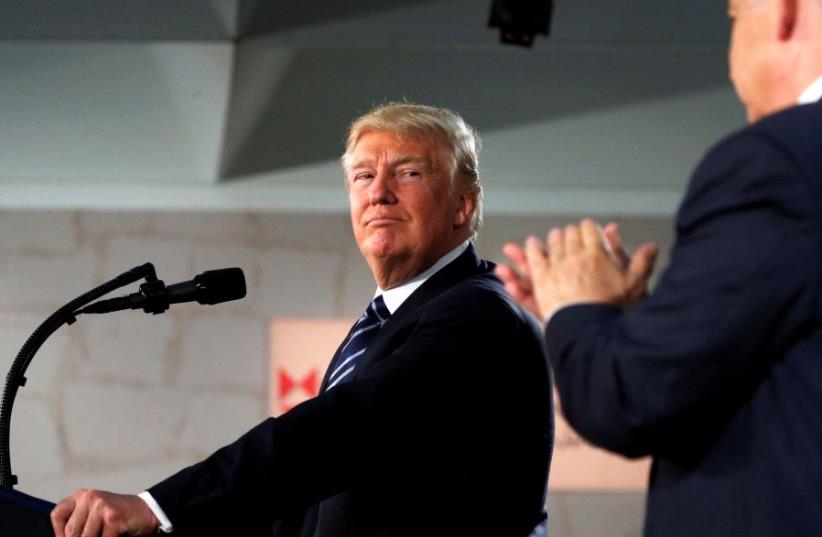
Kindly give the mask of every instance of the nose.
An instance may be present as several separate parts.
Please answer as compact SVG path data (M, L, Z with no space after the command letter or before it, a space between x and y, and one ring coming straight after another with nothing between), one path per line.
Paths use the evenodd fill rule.
M368 191L368 196L369 204L374 205L395 204L397 200L393 189L393 185L390 174L383 171L379 171L369 186Z

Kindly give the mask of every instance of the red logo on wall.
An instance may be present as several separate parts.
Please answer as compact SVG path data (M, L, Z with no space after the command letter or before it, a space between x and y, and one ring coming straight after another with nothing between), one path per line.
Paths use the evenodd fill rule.
M317 394L319 386L319 374L316 369L312 369L306 376L301 379L295 379L291 376L282 368L279 371L279 398L287 398L291 392L296 389L300 389L308 397L312 397Z
M338 319L296 319L281 318L272 320L270 330L270 414L276 416L282 414L318 393L323 375L333 354L350 327L350 320Z
M301 378L296 378L290 374L283 368L279 368L277 373L278 377L278 384L277 397L280 403L280 412L286 412L298 404L306 400L315 396L318 392L320 380L319 370L315 369L310 370L306 375Z

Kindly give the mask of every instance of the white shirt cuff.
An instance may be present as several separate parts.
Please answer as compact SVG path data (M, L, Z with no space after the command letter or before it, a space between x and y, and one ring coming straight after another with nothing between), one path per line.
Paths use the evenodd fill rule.
M148 491L144 491L137 496L145 502L160 522L160 530L164 533L171 533L173 530L173 526L171 522L168 518L165 513L153 497Z

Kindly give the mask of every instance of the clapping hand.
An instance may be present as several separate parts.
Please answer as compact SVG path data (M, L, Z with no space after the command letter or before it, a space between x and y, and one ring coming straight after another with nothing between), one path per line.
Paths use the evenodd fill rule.
M543 242L535 236L527 238L524 248L516 243L507 243L502 249L512 266L498 265L496 273L514 299L541 319L546 320L558 309L566 305L578 303L607 303L623 308L631 306L647 294L649 280L659 249L654 243L644 243L630 256L625 252L617 223L612 223L602 228L592 220L586 219L575 225L551 229Z

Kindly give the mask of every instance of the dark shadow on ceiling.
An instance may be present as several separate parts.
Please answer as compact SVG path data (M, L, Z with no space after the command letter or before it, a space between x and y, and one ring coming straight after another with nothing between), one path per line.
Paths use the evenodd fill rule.
M238 25L239 36L245 37L321 24L402 8L407 8L426 4L449 3L447 0L299 0L291 2L264 0L239 0ZM485 10L490 9L490 0L481 0Z
M526 125L728 86L724 51L716 49L662 52L646 48L612 50L566 50L535 53L506 50L480 51L327 50L298 52L257 116L249 135L230 161L221 163L221 176L228 179L334 159L342 153L345 134L350 121L378 103L400 99L456 109L481 132ZM242 88L245 81L237 79L234 88ZM225 136L235 136L230 128Z
M0 0L0 39L66 39L89 40L104 39L133 40L224 40L233 38L234 28L228 28L210 0Z
M326 0L304 0L297 2L273 2L269 0L240 0L238 15L238 30L241 38L264 35L279 36L286 45L291 37L300 42L339 42L342 46L379 43L444 43L455 45L480 42L487 44L498 42L497 30L486 27L492 0L347 0L334 2ZM728 25L726 3L715 0L635 0L631 2L615 2L611 0L557 0L550 40L539 40L539 44L550 47L557 43L619 44L726 44Z
M434 29L435 34L450 27L455 35L463 35L468 21L481 26L468 35L484 35L485 25L492 0L297 0L288 2L280 0L0 0L0 39L228 40L298 29L400 10L411 17L406 23L422 40ZM556 41L601 42L617 39L624 42L713 41L726 23L725 3L714 0L638 0L628 3L609 0L557 1L552 40ZM436 6L443 16L413 19L414 7ZM228 28L220 12L236 14L236 28ZM386 29L366 29L389 35L397 29L395 25ZM361 40L362 36L353 35L353 40Z

